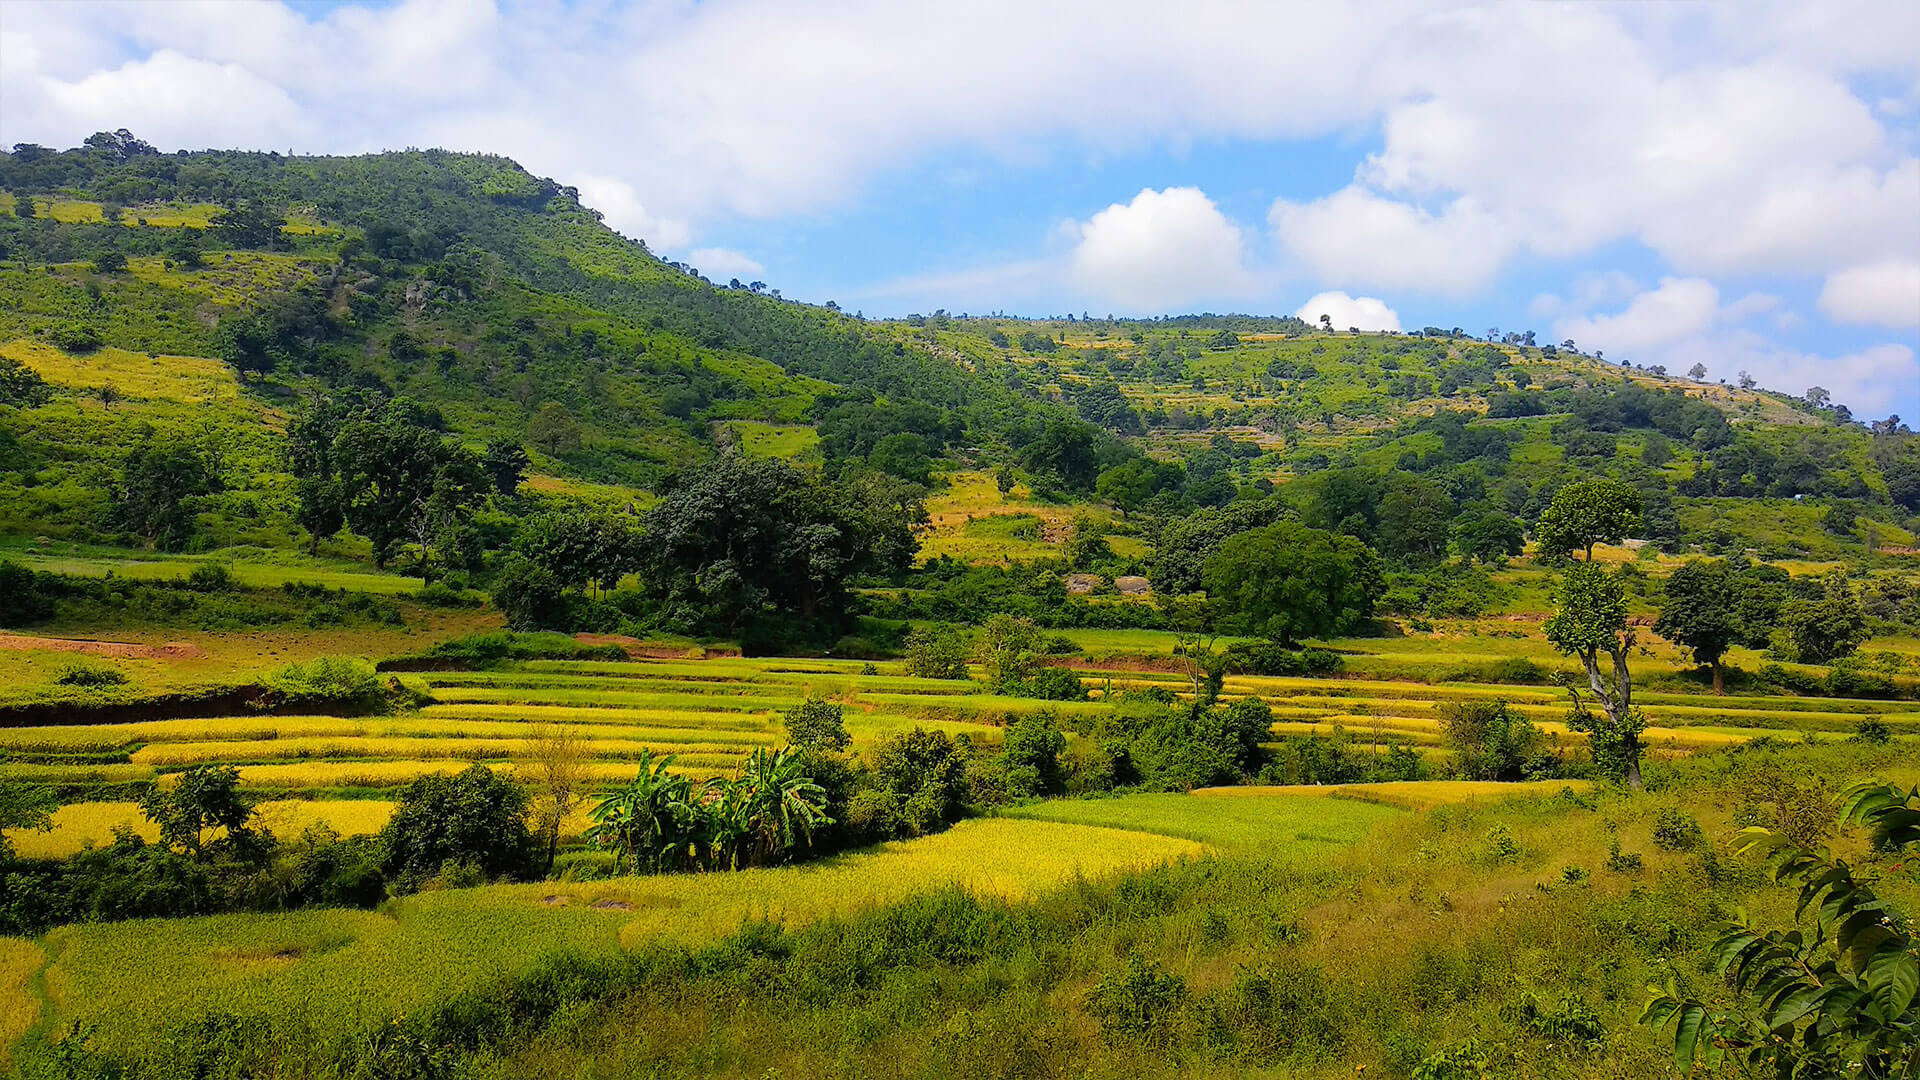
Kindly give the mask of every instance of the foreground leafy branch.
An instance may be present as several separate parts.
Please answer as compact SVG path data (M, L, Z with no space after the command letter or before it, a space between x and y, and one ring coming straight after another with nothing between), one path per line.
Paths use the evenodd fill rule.
M1912 1078L1920 1075L1920 1013L1914 1006L1920 986L1920 951L1916 951L1913 924L1856 877L1853 869L1824 849L1803 848L1765 828L1748 828L1740 851L1764 855L1777 882L1800 887L1796 918L1813 915L1813 932L1755 929L1744 915L1724 926L1712 949L1716 964L1742 998L1734 1008L1720 1009L1680 992L1670 978L1646 1007L1639 1022L1655 1026L1675 1023L1675 1064L1690 1071L1697 1061L1714 1070L1730 1060L1749 1074L1789 1078ZM1920 790L1870 783L1855 785L1842 795L1840 820L1867 828L1877 850L1897 851L1920 842Z

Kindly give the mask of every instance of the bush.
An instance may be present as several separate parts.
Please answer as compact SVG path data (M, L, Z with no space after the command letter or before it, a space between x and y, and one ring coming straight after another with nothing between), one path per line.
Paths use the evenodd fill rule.
M1505 701L1464 701L1443 703L1439 710L1441 723L1461 776L1466 779L1510 781L1548 776L1557 770L1558 760L1541 750L1542 734L1530 719L1511 709Z
M1655 846L1665 851L1691 851L1699 847L1704 841L1704 834L1698 822L1684 811L1674 807L1666 807L1657 812L1652 832L1652 839Z
M97 329L89 325L77 323L66 323L55 326L47 332L49 341L61 350L74 355L87 355L103 347L104 339Z
M486 880L511 874L524 866L533 841L528 825L528 797L521 785L479 763L455 775L430 775L417 778L404 789L391 819L380 834L382 867L397 894L416 891L437 878L443 886L454 880Z
M124 685L129 682L129 676L119 668L87 660L76 660L65 663L53 681L58 685L94 689L103 689Z
M0 561L0 626L11 627L27 626L49 619L54 613L55 602L50 578L12 561Z
M1031 676L1017 683L1008 685L1004 690L1026 697L1055 701L1081 701L1086 699L1086 691L1083 683L1076 673L1064 667L1046 666L1038 669Z
M289 664L270 677L268 685L292 696L366 705L377 701L382 694L380 681L373 667L361 659L344 657L320 657L308 661Z
M1087 992L1087 1008L1108 1034L1144 1041L1154 1045L1164 1045L1171 1041L1187 1003L1188 989L1183 979L1163 968L1158 961L1132 954L1123 970L1107 974Z
M1503 659L1494 663L1489 672L1491 681L1499 683L1530 685L1540 685L1549 681L1550 673L1543 667L1531 659L1515 657Z
M218 562L209 562L195 566L190 572L186 580L186 587L192 591L206 593L229 592L235 585L230 569L226 564Z
M1338 654L1324 649L1292 649L1270 642L1236 642L1225 650L1226 669L1229 673L1268 676L1298 676L1330 674L1341 669L1344 662Z
M850 735L844 723L842 705L809 697L784 713L784 724L789 744L803 750L834 752L844 751L850 743Z
M1849 741L1859 743L1884 746L1891 743L1893 735L1891 728L1880 717L1870 717L1859 722L1854 734Z

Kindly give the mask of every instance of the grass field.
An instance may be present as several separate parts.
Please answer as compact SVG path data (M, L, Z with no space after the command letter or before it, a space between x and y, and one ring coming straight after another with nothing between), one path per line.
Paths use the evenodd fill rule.
M97 1024L97 1039L124 1048L183 1018L183 1008L298 1017L335 1031L422 1004L457 989L525 970L556 951L630 948L664 936L693 945L732 931L747 919L796 923L859 910L955 883L982 895L1019 899L1084 876L1095 877L1205 853L1203 844L1168 836L1052 821L990 819L962 822L945 833L794 867L711 875L679 875L582 883L537 883L415 895L374 912L329 910L63 927L47 935L53 959L44 974L56 1024ZM32 1010L31 1002L13 993L0 1000L0 1016ZM29 972L33 958L17 943L0 941ZM8 977L7 952L0 952L0 981ZM167 970L164 981L135 974Z

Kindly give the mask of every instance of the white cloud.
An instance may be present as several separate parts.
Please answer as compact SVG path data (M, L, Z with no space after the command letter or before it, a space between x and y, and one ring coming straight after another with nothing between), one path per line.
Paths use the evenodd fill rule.
M1712 327L1720 315L1718 288L1706 280L1695 278L1665 278L1657 289L1636 295L1622 312L1615 315L1579 316L1555 321L1553 335L1557 339L1571 338L1584 347L1613 352L1616 359L1627 359L1619 354L1667 346L1702 333Z
M763 265L745 254L734 250L716 247L705 247L688 252L685 260L710 278L716 280L761 274L764 270Z
M1093 296L1131 312L1169 311L1195 300L1244 293L1250 285L1242 233L1199 188L1170 188L1160 191L1144 188L1130 203L1109 205L1078 227L1078 241L1069 259L1069 271L1075 284Z
M1486 286L1514 247L1504 228L1470 198L1455 199L1436 215L1416 207L1352 187L1303 205L1279 199L1269 211L1269 222L1281 247L1307 266L1319 279L1340 284L1373 285L1455 295L1469 294Z
M1619 313L1565 318L1554 323L1554 338L1572 337L1584 349L1601 349L1612 360L1630 360L1643 366L1658 364L1677 374L1700 362L1715 376L1731 379L1737 372L1746 371L1765 387L1797 394L1814 385L1823 386L1859 413L1886 409L1920 383L1920 366L1909 346L1882 343L1839 356L1816 355L1788 347L1742 324L1771 313L1775 324L1793 313L1779 309L1779 297L1753 292L1723 305L1714 284L1699 278L1665 278L1655 289L1635 295Z
M1382 300L1374 297L1353 297L1342 291L1330 291L1315 295L1303 304L1294 315L1318 326L1322 315L1328 316L1335 329L1357 328L1364 331L1390 330L1399 331L1401 326L1398 314Z
M1719 5L1549 5L1389 0L1363 5L1112 0L1107 5L1023 0L845 0L824 6L745 0L719 4L440 0L315 7L270 2L137 4L9 0L0 39L0 140L72 145L94 128L124 126L167 147L227 144L345 153L422 144L505 153L581 189L614 225L670 253L693 245L703 224L724 218L771 218L847 207L880 175L946 154L983 173L1071 152L1107 156L1207 141L1346 138L1379 144L1343 188L1274 203L1269 217L1282 253L1324 285L1464 295L1483 291L1513 259L1577 257L1619 244L1646 245L1677 275L1766 274L1811 278L1920 254L1920 167L1911 104L1920 101L1911 43L1920 37L1920 6L1906 0ZM1095 274L1094 281L1153 303L1180 292L1162 281ZM1275 63L1273 41L1313 41ZM1541 318L1586 315L1574 297ZM1834 310L1850 312L1849 287L1835 285Z
M1920 259L1889 258L1878 262L1852 267L1828 276L1815 304L1821 312L1837 322L1853 325L1874 325L1900 329L1920 328Z

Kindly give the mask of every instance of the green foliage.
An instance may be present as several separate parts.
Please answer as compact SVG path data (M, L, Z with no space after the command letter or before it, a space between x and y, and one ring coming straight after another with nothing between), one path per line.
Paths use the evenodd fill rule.
M1745 830L1742 851L1764 856L1775 881L1798 887L1798 913L1813 915L1811 933L1761 929L1744 917L1725 924L1711 951L1714 964L1741 997L1728 1008L1685 994L1671 978L1643 1010L1640 1023L1653 1026L1675 1025L1674 1062L1688 1070L1698 1061L1713 1070L1728 1061L1745 1070L1783 1076L1873 1077L1899 1075L1920 1052L1920 957L1915 954L1913 925L1857 877L1851 867L1823 850L1811 850L1775 832L1756 827ZM1839 818L1867 829L1879 850L1898 851L1920 841L1920 792L1866 782L1844 793Z
M1712 668L1716 691L1722 687L1721 658L1735 644L1757 647L1765 645L1780 611L1780 592L1772 567L1749 565L1743 558L1710 562L1692 561L1673 571L1663 588L1665 602L1653 627L1654 632L1690 651L1696 663Z
M477 763L457 774L421 776L402 790L392 817L380 833L381 866L398 894L418 890L450 866L472 865L487 879L511 874L525 865L533 846L528 824L528 794L518 783Z
M1596 543L1618 543L1640 528L1642 499L1636 490L1615 480L1597 478L1573 482L1560 489L1536 524L1535 533L1543 555L1563 557L1579 550L1590 560Z
M946 624L919 626L909 634L906 641L906 667L915 677L950 680L967 680L970 676L968 664L973 654L973 643L962 629Z
M965 757L962 748L943 732L916 728L882 740L871 753L870 782L853 796L848 810L850 822L865 834L877 838L899 838L926 835L955 820L963 809L966 790Z
M852 739L843 720L843 709L841 705L810 697L784 712L783 723L789 744L799 749L814 752L838 752L846 749Z
M47 404L52 398L51 388L39 374L11 356L0 356L0 404L25 409Z
M1065 781L1062 758L1067 746L1066 738L1051 715L1042 711L1025 715L1008 727L1003 740L1002 766L1008 795L1013 798L1058 794L1063 790Z
M220 489L221 481L217 471L195 448L176 444L151 443L135 447L125 458L119 483L113 494L112 517L115 525L136 536L149 545L169 552L183 549L193 534L197 500Z
M1163 968L1156 960L1136 954L1130 954L1125 967L1106 975L1087 992L1087 1009L1109 1034L1140 1041L1152 1046L1164 1046L1171 1041L1188 1003L1189 993L1185 980Z
M1566 684L1574 705L1567 721L1570 729L1587 733L1595 761L1633 787L1640 787L1641 733L1646 725L1645 717L1631 705L1632 684L1627 659L1635 638L1627 627L1626 593L1619 578L1589 561L1568 567L1557 590L1555 614L1543 625L1547 637L1559 651L1579 657L1587 676L1588 685L1604 712L1597 716L1588 709L1574 684ZM1598 658L1604 653L1611 663L1610 671L1603 671Z
M1329 637L1352 633L1371 613L1384 588L1374 555L1361 541L1288 522L1240 533L1225 541L1206 562L1202 576L1209 596L1218 601L1226 613L1223 623L1230 629L1289 645L1304 638Z
M231 766L203 765L192 767L172 778L172 783L150 789L140 800L141 811L160 829L161 843L200 861L214 856L217 844L229 851L244 851L262 842L249 825L255 813L251 801L240 795L238 770Z
M1557 771L1558 759L1542 749L1544 737L1532 721L1500 700L1446 702L1440 709L1441 724L1457 770L1464 779L1475 780L1509 781L1550 778Z
M1866 620L1857 597L1843 572L1831 572L1822 581L1822 595L1816 599L1799 599L1788 602L1782 610L1781 619L1797 659L1807 663L1824 663L1850 655L1869 637Z
M125 672L114 666L82 659L66 662L54 678L55 685L79 687L89 689L105 689L125 685L130 681Z
M1664 806L1657 812L1652 830L1652 838L1655 846L1665 851L1692 851L1704 844L1704 834L1696 819L1682 809Z
M383 693L380 681L372 665L356 657L325 656L286 665L268 678L268 685L296 697L322 700L347 705L367 705L377 702Z

